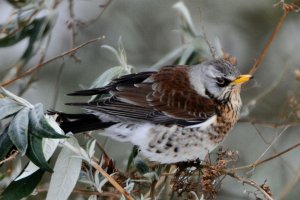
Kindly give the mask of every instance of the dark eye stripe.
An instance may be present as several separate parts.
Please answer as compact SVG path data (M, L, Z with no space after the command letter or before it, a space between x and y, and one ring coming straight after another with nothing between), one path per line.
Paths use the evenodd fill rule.
M220 87L225 87L229 85L231 81L228 79L222 77L221 79L221 77L217 77L216 80L217 85Z

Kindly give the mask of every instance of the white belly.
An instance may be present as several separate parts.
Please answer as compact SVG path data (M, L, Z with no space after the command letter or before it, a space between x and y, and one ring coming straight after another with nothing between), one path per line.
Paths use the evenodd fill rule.
M201 125L182 128L176 125L169 126L157 125L149 123L137 124L119 123L104 130L104 135L120 141L128 141L135 145L139 146L142 154L150 160L162 163L172 163L198 159L203 160L207 154L215 148L217 144L210 140L209 135L207 132L209 126L214 122L212 118Z

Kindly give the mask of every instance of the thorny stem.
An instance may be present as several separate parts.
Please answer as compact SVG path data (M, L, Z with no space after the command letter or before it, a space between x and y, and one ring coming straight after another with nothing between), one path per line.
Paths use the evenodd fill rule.
M54 61L67 55L72 54L81 48L82 48L90 44L98 41L104 38L105 37L99 37L92 39L82 44L67 51L46 61L42 63L40 63L30 68L26 71L21 74L17 77L4 83L0 86L5 87L9 85L10 85L16 81L25 77L31 74L37 70Z
M262 61L266 55L275 37L279 31L284 21L289 13L290 11L291 13L292 9L288 9L287 6L293 6L282 2L283 4L283 8L284 12L282 16L277 24L277 25L271 35L268 41L263 50L259 56L255 63L251 68L249 72L249 74L252 74L252 76L259 67L259 65Z

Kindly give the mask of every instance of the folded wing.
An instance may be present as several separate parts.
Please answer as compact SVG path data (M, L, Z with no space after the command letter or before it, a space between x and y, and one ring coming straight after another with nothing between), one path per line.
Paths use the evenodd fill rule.
M190 84L188 76L188 66L171 66L162 68L159 72L145 72L134 74L126 75L119 78L115 79L105 87L79 91L78 91L69 95L83 96L109 94L110 97L92 101L87 103L71 103L67 105L73 105L80 106L94 113L97 112L117 117L115 119L130 121L148 121L159 124L166 124L191 125L203 122L215 114L215 103L210 99L201 96L194 90Z

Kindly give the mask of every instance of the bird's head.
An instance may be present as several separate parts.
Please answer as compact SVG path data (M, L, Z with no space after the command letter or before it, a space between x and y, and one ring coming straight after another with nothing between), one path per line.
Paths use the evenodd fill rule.
M240 85L250 80L253 77L250 75L241 75L237 67L238 66L233 65L225 60L221 59L217 60L204 62L198 65L192 66L189 74L191 83L194 88L200 95L209 97L217 101L223 102L227 102L232 92L240 92Z

